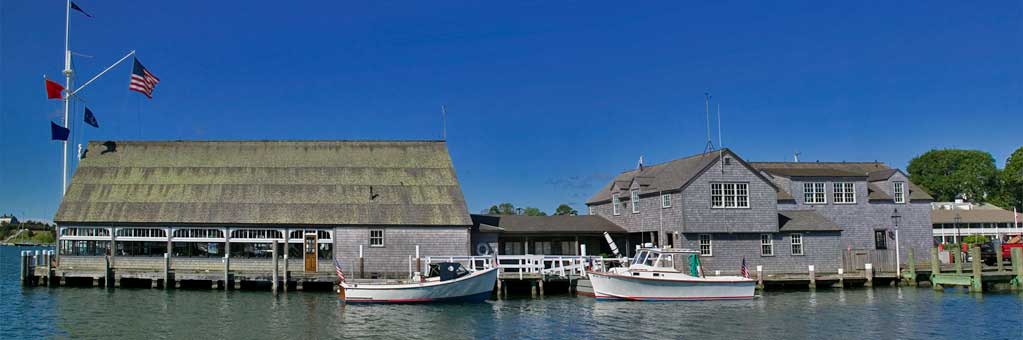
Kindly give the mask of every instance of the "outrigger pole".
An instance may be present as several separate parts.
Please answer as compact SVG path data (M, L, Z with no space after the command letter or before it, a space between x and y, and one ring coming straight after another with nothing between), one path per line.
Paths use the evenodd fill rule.
M69 105L72 97L96 80L101 76L135 54L135 50L131 51L123 57L90 79L77 89L73 89L72 78L74 73L72 68L71 57L72 53L69 46L70 34L69 26L71 5L71 0L66 0L65 52L65 63L63 72L66 78L65 87L66 94L63 99L64 103L64 128L70 129L69 115L70 115ZM67 185L68 161L68 140L63 140L62 177L62 197L66 193Z

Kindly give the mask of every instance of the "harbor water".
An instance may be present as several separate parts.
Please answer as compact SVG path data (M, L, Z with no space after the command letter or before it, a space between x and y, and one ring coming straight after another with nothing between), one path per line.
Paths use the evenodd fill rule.
M422 305L346 305L329 292L286 292L274 298L268 291L169 290L138 288L109 289L86 287L45 288L20 286L18 279L18 255L24 248L0 246L0 339L52 338L204 339L217 338L285 339L292 338L468 339L472 338L633 339L663 338L794 339L1023 339L1023 295L1016 293L970 294L961 289L938 292L925 288L891 287L781 291L769 291L756 299L741 301L667 302L597 302L590 298L558 294L534 299L527 296L478 304Z

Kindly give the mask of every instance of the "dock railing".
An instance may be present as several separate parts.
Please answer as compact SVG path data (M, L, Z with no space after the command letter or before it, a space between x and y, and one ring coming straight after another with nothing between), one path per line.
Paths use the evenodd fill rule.
M598 271L604 271L620 262L621 259L593 256L553 255L499 255L495 256L428 256L422 258L423 268L419 268L420 273L427 270L430 264L445 262L457 262L463 264L469 271L483 270L492 268L495 260L502 277L522 279L543 279L553 277L564 279L570 278L587 277L587 269Z

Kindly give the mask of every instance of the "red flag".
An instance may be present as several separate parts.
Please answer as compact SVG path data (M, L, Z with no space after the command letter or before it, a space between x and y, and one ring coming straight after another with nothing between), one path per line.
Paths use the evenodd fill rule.
M62 94L64 89L65 88L58 83L47 79L46 78L45 82L47 94L47 99L62 99Z

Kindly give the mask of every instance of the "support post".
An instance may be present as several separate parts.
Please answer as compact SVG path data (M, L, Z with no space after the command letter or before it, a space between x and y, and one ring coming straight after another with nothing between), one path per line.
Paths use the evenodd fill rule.
M288 289L289 275L289 260L287 247L287 243L285 243L284 258L283 280L282 285L282 289L285 293Z
M104 286L107 288L112 288L112 283L110 278L112 277L111 262L111 257L112 256L108 255L104 257L105 268L104 273L105 280L104 281Z
M844 288L844 268L838 268L838 281L836 289L837 288Z
M20 272L19 273L19 278L22 285L28 285L27 275L26 277L27 269L27 258L26 251L21 251L19 259L20 259L19 268Z
M224 265L224 287L225 291L230 289L230 260L229 253L225 253L225 255L223 259Z
M47 265L47 287L53 287L54 270L53 265L56 260L56 252L52 250L49 253Z
M996 261L997 271L1001 273L1005 271L1004 260L1004 256L1001 247L1000 248L1001 243L998 243L995 248L994 250L996 254Z
M907 269L909 278L907 282L908 285L915 287L917 286L917 281L916 262L913 247L909 247L907 250Z
M364 256L363 249L363 245L360 244L359 247L358 268L358 276L361 280L365 278Z
M539 294L542 298L544 295L544 281L541 277L541 279L536 282L538 282Z
M416 244L415 248L416 262L416 267L415 272L422 272L422 264L420 252L420 246Z
M810 265L808 266L809 278L809 288L813 289L816 288L815 270L815 266L814 265Z
M164 254L164 270L163 274L164 278L164 289L168 289L170 285L171 280L170 273L170 263L169 252ZM175 281L175 288L181 287L179 282ZM168 246L170 243L168 241Z
M872 263L866 263L864 269L865 267L864 273L866 280L865 284L863 285L866 287L872 287L873 285L873 277L874 275L873 270Z
M536 281L530 281L530 287L531 297L535 298L537 293L537 286Z
M1023 248L1011 248L1011 259L1012 263L1013 271L1015 277L1011 280L1010 287L1015 290L1023 290Z
M956 273L960 275L963 274L962 263L962 251L959 247L955 247L958 248L954 250L954 262Z
M762 290L764 287L763 270L763 266L761 265L757 265L756 267L757 277L757 281L756 288Z
M941 291L943 289L941 285L936 283L935 277L941 273L939 257L938 258L939 250L935 247L931 247L931 275L930 282L931 280L932 289Z
M272 294L276 295L278 290L279 279L278 260L277 255L278 257L277 251L278 241L273 239L272 244L272 252L271 250L272 258L272 282L271 284Z
M982 271L982 262L980 254L980 250L979 246L974 246L969 249L970 255L973 259L971 263L972 267L972 277L970 289L971 292L983 292Z
M498 279L497 281L496 279L496 295L498 299L501 299L501 294L503 286L503 280Z

